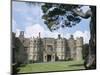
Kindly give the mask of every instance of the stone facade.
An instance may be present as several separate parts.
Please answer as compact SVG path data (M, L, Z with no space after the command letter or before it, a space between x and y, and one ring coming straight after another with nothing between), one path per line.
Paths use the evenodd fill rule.
M24 38L24 32L21 31L19 37L16 38L18 39L17 42L21 44L16 45L16 50L18 46L18 50L19 52L17 54L18 56L16 60L18 60L18 62L25 63L41 62L52 62L62 60L70 60L68 59L75 60L82 60L82 55L83 39L82 37L78 38L75 40L72 34L71 37L68 39L62 38L59 34L57 39L51 38L41 38L40 34L39 32L39 36L36 38L32 37L34 38Z

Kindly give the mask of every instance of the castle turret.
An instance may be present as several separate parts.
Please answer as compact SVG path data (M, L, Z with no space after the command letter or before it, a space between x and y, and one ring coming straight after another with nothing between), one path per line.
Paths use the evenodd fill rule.
M24 31L20 31L20 33L19 37L23 38L24 36Z
M65 45L66 41L65 39L60 37L60 33L58 36L58 39L56 41L56 46L57 58L59 60L65 60L66 52L66 43Z
M43 58L43 53L42 49L43 45L42 47L42 41L40 33L40 31L37 38L34 38L30 39L30 56L29 57L31 61L32 59L32 63L34 61L35 62L39 62L44 60L42 60Z
M82 60L82 52L83 46L82 48L83 44L83 38L81 36L80 38L76 38L76 60Z
M39 33L39 39L41 36L40 31Z
M29 50L28 55L28 59L29 63L32 63L34 58L33 58L34 46L34 38L30 38Z
M70 58L74 60L75 60L75 53L76 55L75 51L76 53L75 46L75 41L73 35L71 35L68 41L68 45L70 52Z
M24 31L20 31L20 33L19 38L21 42L24 42Z
M74 39L74 36L72 35L70 35L70 39Z
M58 39L61 39L61 35L59 33L58 35Z

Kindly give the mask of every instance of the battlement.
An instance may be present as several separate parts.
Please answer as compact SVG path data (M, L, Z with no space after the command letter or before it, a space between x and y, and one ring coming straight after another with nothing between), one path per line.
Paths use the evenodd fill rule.
M79 47L77 46L82 46L83 44L83 37L78 37L80 38L76 38L76 46Z
M53 38L41 38L40 32L38 38L29 38L26 40L25 40L26 38L24 36L24 32L22 30L20 33L19 39L23 40L23 38L24 38L23 47L25 43L25 48L26 46L28 50L27 53L28 51L28 56L29 60L36 61L41 61L39 60L46 62L49 60L50 62L50 60L52 61L61 60L65 60L70 59L77 60L75 59L80 60L82 57L82 52L81 54L83 43L83 37L76 38L76 40L75 40L73 35L71 35L69 39L63 38L59 35L61 34L59 34L57 39Z

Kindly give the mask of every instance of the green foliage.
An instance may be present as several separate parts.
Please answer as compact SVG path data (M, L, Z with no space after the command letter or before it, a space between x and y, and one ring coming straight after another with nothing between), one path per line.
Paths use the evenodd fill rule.
M61 4L57 4L45 3L45 4L41 6L41 10L42 8L44 15L43 13L42 19L46 20L44 22L48 27L50 30L55 30L59 28L60 26L63 27L71 27L75 25L81 21L80 17L75 14L72 10L73 9L77 8L80 6L78 5L71 5ZM62 20L63 22L63 24L61 25L59 25Z
M43 14L44 13L46 13L48 9L52 7L52 4L48 3L44 4L46 5L42 5Z

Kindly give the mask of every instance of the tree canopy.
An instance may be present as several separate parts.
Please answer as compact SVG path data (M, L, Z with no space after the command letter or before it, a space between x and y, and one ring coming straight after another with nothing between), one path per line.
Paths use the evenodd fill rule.
M41 6L41 8L44 14L43 13L42 19L44 19L44 22L48 27L51 31L54 30L61 28L60 27L64 28L65 27L71 27L77 24L81 21L81 18L76 14L72 11L73 9L77 8L77 9L82 5L70 5L66 4L68 5L64 4L57 4L45 3L45 4Z

